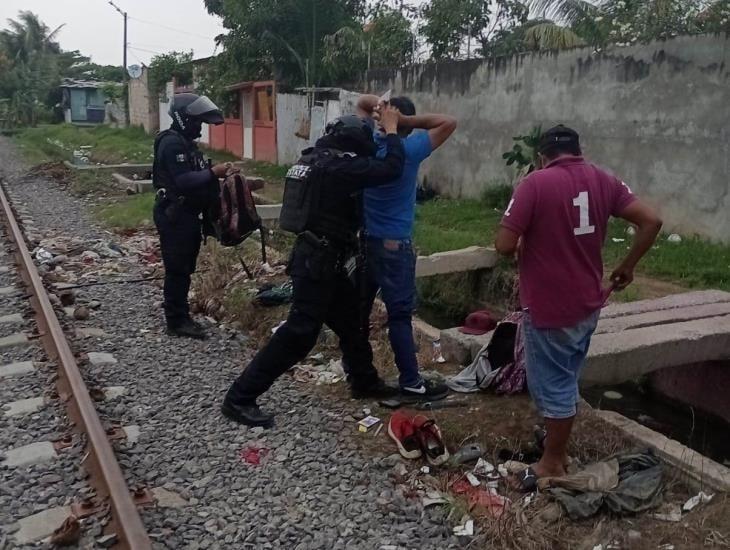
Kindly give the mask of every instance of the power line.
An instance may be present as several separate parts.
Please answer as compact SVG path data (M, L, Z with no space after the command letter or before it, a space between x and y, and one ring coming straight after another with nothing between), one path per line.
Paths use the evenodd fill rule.
M128 47L133 50L141 52L149 53L157 55L162 55L162 52L141 48L136 47L130 44Z
M210 40L215 40L215 37L208 36L195 33L190 31L172 27L155 22L141 19L134 17L130 17L130 19L137 22L150 25L168 30L173 32L177 32L189 36L194 36L205 39Z

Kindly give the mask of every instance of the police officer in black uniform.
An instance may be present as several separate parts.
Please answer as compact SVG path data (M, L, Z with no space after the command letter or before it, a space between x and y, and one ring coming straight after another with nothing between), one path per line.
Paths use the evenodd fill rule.
M344 360L348 366L348 378L354 398L385 398L396 394L397 390L388 386L381 380L372 364L372 352L362 320L361 291L347 272L358 249L358 231L361 225L360 207L361 191L365 186L389 183L401 175L404 164L404 149L397 135L398 112L392 107L384 111L380 123L387 133L387 155L381 160L375 158L376 149L371 126L358 116L344 116L328 124L325 135L318 140L315 147L305 150L299 162L290 169L287 177L280 221L281 228L299 233L287 268L293 284L293 302L288 318L228 390L222 408L223 415L246 425L271 427L274 417L259 408L255 400L271 387L276 378L307 356L315 344L323 324L327 324L338 337Z
M223 114L213 102L205 96L189 93L180 93L172 97L169 112L173 122L170 129L159 133L154 144L153 184L158 193L154 211L154 220L160 236L162 257L165 268L164 293L164 309L169 334L204 340L206 335L202 327L190 318L188 296L192 275L195 269L205 223L205 216L212 201L217 199L219 191L218 178L224 177L230 165L222 164L211 167L197 147L195 140L201 136L202 122L215 125L223 123Z

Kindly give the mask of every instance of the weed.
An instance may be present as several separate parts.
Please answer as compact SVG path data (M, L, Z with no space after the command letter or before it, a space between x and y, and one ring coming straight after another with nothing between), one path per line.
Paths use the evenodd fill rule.
M151 193L122 198L116 202L97 209L96 214L99 219L107 226L116 230L122 230L137 229L143 227L152 225L152 213L155 196Z
M500 211L501 212L506 210L514 190L511 184L498 180L489 184L488 184L482 195L482 201L489 207Z

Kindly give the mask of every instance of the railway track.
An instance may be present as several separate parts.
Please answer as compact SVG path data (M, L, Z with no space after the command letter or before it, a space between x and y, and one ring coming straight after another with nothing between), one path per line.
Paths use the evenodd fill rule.
M133 493L127 485L101 420L26 244L21 227L4 189L0 186L0 223L3 229L2 244L0 248L0 276L4 278L0 292L0 323L6 333L13 324L25 325L25 331L12 332L0 339L0 350L3 354L3 364L0 368L3 402L11 405L3 412L5 416L31 414L46 405L64 408L68 423L56 418L57 424L49 431L57 433L67 429L71 432L53 442L35 441L25 444L28 438L18 430L21 424L13 424L20 441L3 441L2 448L3 482L9 487L25 479L21 469L46 461L51 462L76 446L76 455L87 477L88 487L82 487L71 506L58 506L38 511L25 521L19 520L7 542L11 547L33 542L34 528L36 535L45 528L65 514L70 518L66 525L68 529L79 528L78 519L104 524L105 542L118 548L142 549L151 548L151 542L138 512ZM45 378L56 383L53 391L48 387L38 363L33 361L7 361L19 357L29 357L43 355L47 366L55 365L54 375ZM27 396L30 387L38 388L38 381L17 382L27 376L36 376L43 380L45 396ZM18 308L25 303L26 315L12 309ZM62 477L51 473L45 478L51 480ZM18 480L13 480L13 471L17 472ZM27 351L10 353L10 349Z

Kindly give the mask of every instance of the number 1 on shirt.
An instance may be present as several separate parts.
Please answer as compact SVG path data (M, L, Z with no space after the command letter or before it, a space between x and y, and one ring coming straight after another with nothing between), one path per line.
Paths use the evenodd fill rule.
M595 232L595 226L590 225L589 212L589 196L587 191L582 191L577 197L573 199L573 205L579 208L579 226L573 229L576 236L581 235L591 234Z

